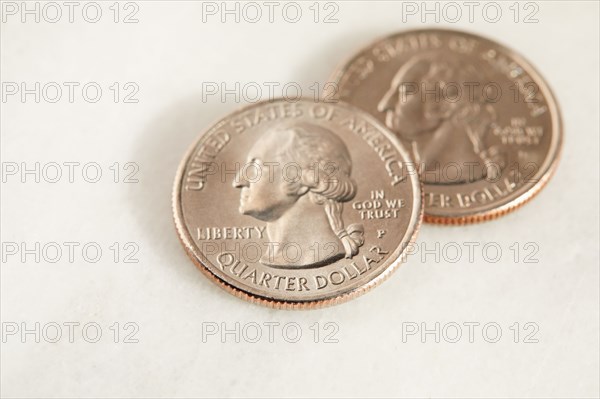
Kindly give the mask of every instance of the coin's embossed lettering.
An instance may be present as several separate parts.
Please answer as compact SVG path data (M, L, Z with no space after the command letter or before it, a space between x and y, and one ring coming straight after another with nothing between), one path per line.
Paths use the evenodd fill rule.
M369 256L363 254L361 266L354 261L347 265L342 266L340 270L335 270L327 274L322 274L314 276L314 281L317 290L323 289L330 285L340 285L345 282L352 280L366 273L372 269L374 264L380 263L389 253L378 246L372 246L369 250L372 254Z
M523 70L517 63L506 56L492 49L482 53L482 59L488 61L491 66L503 73L514 82L519 92L525 99L525 104L530 110L531 117L537 117L545 113L548 109L545 103L544 97L536 89L533 93L527 88L532 87L536 87L539 85L527 74Z
M305 277L287 276L268 273L269 272L259 271L255 268L241 262L232 253L224 252L217 255L217 262L222 271L226 271L233 275L238 277L246 283L252 283L253 285L265 287L269 289L289 291L296 291L300 292L312 290L309 286L309 280Z
M247 226L243 227L196 227L196 238L199 240L240 240L263 239L265 236L266 226Z
M263 108L265 109L257 109L251 112L249 112L237 118L232 119L230 123L236 133L240 134L250 128L258 125L264 122L278 119L295 118L303 115L303 110L297 103L283 103Z
M346 127L363 138L378 155L381 160L385 162L385 167L388 174L392 179L391 185L393 186L406 180L406 173L403 173L402 163L397 159L396 152L386 143L382 143L383 141L387 141L381 134L363 120L361 120L353 116L351 116L340 121L340 125Z
M213 164L212 162L219 153L231 139L231 137L228 132L219 130L212 135L198 148L192 161L187 176L186 190L196 190L198 191L203 189L207 179L213 172L212 168Z
M405 200L401 198L385 198L385 194L383 190L380 190L376 192L372 191L371 196L372 199L366 200L357 200L352 203L352 208L358 212L362 220L398 218L400 214L400 209L406 206Z
M406 52L421 50L436 49L442 46L443 42L437 34L420 34L416 35L409 35L404 37L400 37L394 40L388 40L373 48L372 53L379 62L386 62Z
M501 182L492 184L481 189L474 190L469 193L457 193L453 196L441 193L425 193L426 206L437 208L451 208L455 207L464 208L468 208L477 205L485 204L495 200L500 199L512 193L517 188L518 183L505 178Z
M510 126L504 126L494 125L492 131L494 135L500 137L503 144L532 145L538 145L543 135L543 127L539 126L528 126L526 118L511 118Z

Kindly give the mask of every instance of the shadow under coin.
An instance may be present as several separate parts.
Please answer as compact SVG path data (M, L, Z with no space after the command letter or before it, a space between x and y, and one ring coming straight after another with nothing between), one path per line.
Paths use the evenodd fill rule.
M128 199L130 210L141 232L145 236L143 240L150 246L152 255L159 264L172 268L185 279L205 279L188 258L177 236L173 219L172 202L172 192L177 169L185 154L203 132L203 131L240 104L210 103L203 103L199 94L173 104L152 119L137 143L134 151L136 161L139 165L140 182L136 190L131 190Z

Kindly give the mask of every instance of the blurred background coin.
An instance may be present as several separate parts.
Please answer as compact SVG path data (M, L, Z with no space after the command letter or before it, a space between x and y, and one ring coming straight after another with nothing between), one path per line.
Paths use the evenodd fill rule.
M549 88L537 71L523 58L514 52L492 41L472 34L448 30L426 29L398 33L382 39L361 50L334 73L331 80L337 83L335 90L323 93L325 98L337 98L366 110L396 134L410 151L412 158L424 184L425 222L460 224L492 219L513 210L528 201L546 184L557 164L562 138L561 118L557 104Z

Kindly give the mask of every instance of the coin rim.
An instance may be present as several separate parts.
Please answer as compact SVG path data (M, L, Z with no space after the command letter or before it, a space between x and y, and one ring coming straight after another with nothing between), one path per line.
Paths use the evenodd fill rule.
M394 260L380 273L364 284L349 291L326 298L302 301L279 299L268 297L245 291L224 280L212 272L208 266L204 264L198 255L202 255L201 251L195 252L192 239L183 222L183 211L181 205L181 188L187 163L197 147L199 141L215 126L223 122L232 115L242 113L248 110L262 105L280 102L292 103L283 98L277 98L242 106L217 119L214 123L208 125L187 150L177 169L172 195L172 209L175 228L177 235L189 258L202 273L221 288L237 297L253 303L276 309L313 309L331 306L345 302L362 295L380 284L384 281L406 261L407 255L407 248L414 243L423 221L424 211L424 193L422 180L417 175L417 182L413 185L419 194L414 197L414 202L418 210L412 232L405 246ZM410 157L409 153L394 133L383 124L367 112L358 107L343 101L336 101L333 105L340 105L347 108L351 111L355 110L370 122L385 132L388 139L401 150L404 156ZM310 98L302 97L295 102L305 102L319 103Z
M562 149L564 142L564 129L561 110L553 91L548 83L534 66L529 63L520 53L488 37L455 29L422 28L399 31L380 37L370 42L348 57L335 68L328 81L337 84L352 62L361 54L366 52L371 48L380 43L397 37L401 35L425 33L455 34L467 36L472 38L489 42L518 62L534 81L538 84L546 99L552 123L552 136L548 153L543 164L542 172L537 175L537 181L515 198L492 209L470 213L466 212L460 215L444 215L429 213L425 208L423 220L425 223L445 225L463 225L488 221L496 219L522 207L537 195L547 184L555 172L562 153ZM424 197L426 184L422 184L423 195Z

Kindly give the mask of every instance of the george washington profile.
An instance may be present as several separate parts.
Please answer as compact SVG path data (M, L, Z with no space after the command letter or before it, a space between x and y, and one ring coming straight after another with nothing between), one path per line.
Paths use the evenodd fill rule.
M427 53L413 58L400 67L393 78L387 91L378 104L378 111L385 113L385 124L411 145L414 159L424 171L443 170L450 164L458 165L459 172L456 176L436 175L435 181L428 179L428 173L424 174L424 183L456 184L476 181L488 177L493 178L504 166L502 157L497 148L486 146L485 138L496 118L495 112L482 89L487 84L475 66L439 53Z
M270 244L259 262L273 267L288 268L306 268L326 265L343 258L352 258L364 243L362 225L355 224L345 227L342 217L343 203L353 199L357 190L356 182L350 177L352 165L349 152L343 141L335 134L326 128L309 123L295 123L276 127L264 133L250 150L247 159L249 167L238 172L233 185L241 189L239 212L265 222ZM254 173L249 175L251 169Z

